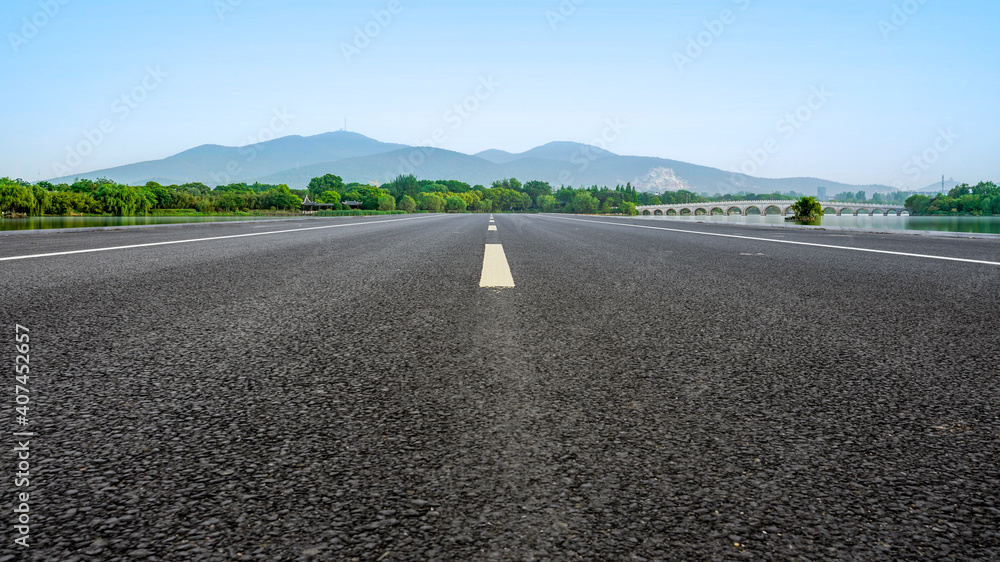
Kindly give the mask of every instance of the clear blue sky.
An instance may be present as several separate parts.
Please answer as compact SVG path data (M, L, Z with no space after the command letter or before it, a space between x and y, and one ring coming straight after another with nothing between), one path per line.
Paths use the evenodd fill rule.
M203 143L237 146L261 135L310 135L340 129L347 114L349 129L389 143L430 144L471 154L491 147L517 152L554 140L590 142L606 133L608 119L625 125L619 134L609 134L607 148L616 153L664 157L767 177L815 176L850 183L924 187L946 175L960 181L1000 180L1000 103L1000 44L995 40L1000 6L995 0L838 0L805 2L788 0L646 1L570 0L482 2L363 0L358 2L253 0L5 0L0 7L3 128L0 144L0 175L36 180L54 176L52 163L71 164L74 173L167 156ZM88 150L87 132L103 123L110 130ZM371 12L400 7L383 26ZM447 111L463 101L476 110L461 115ZM82 145L86 154L73 162L66 149ZM376 32L356 43L356 27ZM727 22L707 30L728 9ZM831 93L825 100L811 93L814 88ZM701 32L702 47L688 51ZM275 121L275 110L293 117ZM358 49L345 57L344 45ZM492 79L495 88L477 87ZM929 159L915 166L913 156Z

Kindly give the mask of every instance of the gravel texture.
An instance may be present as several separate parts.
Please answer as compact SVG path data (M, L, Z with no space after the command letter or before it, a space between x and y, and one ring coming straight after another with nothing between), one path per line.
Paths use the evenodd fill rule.
M2 237L0 257L338 224L328 229L0 263L4 364L13 365L13 323L32 329L32 547L15 547L11 530L0 547L0 560L200 560L649 559L696 560L1000 559L1000 267L630 228L651 221L496 215L499 231L488 235L485 215L437 215L405 220L389 217L264 225L236 224ZM1000 261L1000 242L664 224L673 228ZM485 242L502 242L517 286L503 291L478 288ZM4 516L12 525L13 474L4 477ZM12 436L3 466L13 473Z

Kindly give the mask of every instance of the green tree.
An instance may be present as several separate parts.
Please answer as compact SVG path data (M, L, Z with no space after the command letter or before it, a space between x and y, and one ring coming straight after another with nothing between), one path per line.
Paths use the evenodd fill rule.
M598 202L589 192L583 191L575 196L572 203L572 212L579 214L592 214L598 209Z
M911 215L918 215L926 213L930 204L931 199L928 196L919 194L915 194L906 199L904 205Z
M512 190L517 191L521 191L522 187L522 183L515 178L503 178L505 179L494 181L492 184L491 188L500 188Z
M421 192L428 193L444 193L448 192L448 188L443 184L434 182L425 184L421 188Z
M389 192L393 196L398 198L404 195L415 197L420 191L420 186L417 179L413 174L407 175L398 175L395 179L381 187Z
M633 216L638 215L638 212L635 203L628 201L623 201L619 207L621 214L628 216Z
M378 199L378 211L394 211L396 208L396 203L395 199L392 195L386 194Z
M464 212L466 209L466 201L457 195L448 197L445 201L445 207L448 212Z
M281 185L273 189L260 194L258 204L260 208L268 209L273 208L277 210L298 210L301 206L302 200L291 192L287 185Z
M339 210L341 207L341 195L338 191L329 190L323 192L317 202L322 203L335 205L334 210Z
M549 213L555 212L559 207L559 202L553 195L542 195L537 199L536 205L542 212Z
M530 209L533 203L532 197L527 193L521 193L521 201L520 208L525 210Z
M409 195L404 195L397 204L397 208L406 212L410 213L416 210L416 203L413 197Z
M995 197L1000 196L1000 186L998 186L993 182L981 182L975 186L971 190L973 194L982 196Z
M198 182L191 182L178 186L178 189L184 190L194 195L204 195L209 193L213 190L205 184Z
M531 197L533 201L537 201L540 196L552 194L552 188L548 182L534 180L536 181L528 181L523 187L523 191Z
M437 213L444 211L445 201L441 196L434 194L429 194L424 196L423 201L423 208L428 211Z
M0 179L0 212L5 213L29 213L37 207L37 202L30 189L11 179L5 177Z
M362 203L362 209L371 210L378 210L381 198L389 194L377 187L371 186L360 188L363 194Z
M932 199L927 210L928 214L946 214L957 213L958 209L955 200L948 196L937 196Z
M311 199L316 200L320 197L323 192L328 191L336 191L343 194L344 188L344 183L341 177L331 174L327 174L321 177L313 178L308 185L308 191Z
M214 198L214 207L228 211L233 211L246 208L246 201L244 197L245 194L237 192L223 192Z
M47 212L51 201L51 193L43 187L39 185L32 185L27 187L31 192L35 202L29 214L37 216L42 216Z
M948 196L954 199L957 199L965 195L972 193L972 187L965 183L963 183L955 187L949 191Z
M823 212L822 205L816 197L808 196L804 196L791 206L795 214L795 218L803 221L812 220L823 216Z
M48 211L50 214L67 215L74 213L97 214L103 213L103 209L98 201L93 198L89 193L79 193L67 191L52 193Z
M140 214L147 214L153 207L152 201L148 198L138 188L110 183L105 183L98 188L94 196L101 204L108 213L118 216L128 216Z

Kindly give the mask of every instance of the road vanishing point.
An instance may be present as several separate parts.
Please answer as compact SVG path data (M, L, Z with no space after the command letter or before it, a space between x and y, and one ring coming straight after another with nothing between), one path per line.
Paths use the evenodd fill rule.
M0 236L0 276L8 389L14 386L14 324L30 328L30 425L12 431L30 431L30 488L14 488L15 437L7 436L7 507L21 490L30 492L31 547L13 544L15 515L9 508L2 560L628 560L1000 559L1000 246L999 240L720 225L635 218L528 215L435 214L21 233Z

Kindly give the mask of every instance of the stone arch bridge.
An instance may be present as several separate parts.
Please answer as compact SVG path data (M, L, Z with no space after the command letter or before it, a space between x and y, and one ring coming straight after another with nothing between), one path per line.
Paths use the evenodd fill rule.
M703 203L671 204L638 206L637 210L640 215L652 216L729 215L793 215L792 205L797 201L791 200L782 201L730 201ZM840 216L848 214L854 216L865 215L874 216L878 214L900 216L909 214L903 206L880 204L861 204L830 202L821 202L824 214Z

